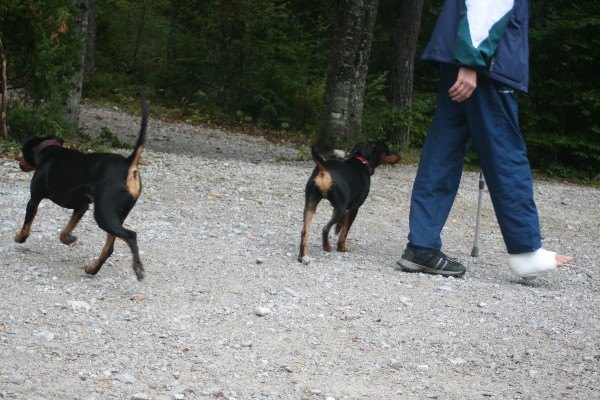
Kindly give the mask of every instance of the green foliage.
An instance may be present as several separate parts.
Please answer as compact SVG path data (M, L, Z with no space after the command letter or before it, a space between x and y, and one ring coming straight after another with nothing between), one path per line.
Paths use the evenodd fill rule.
M65 80L72 76L77 65L77 54L81 44L74 32L74 16L77 11L73 2L66 2L59 0L29 1L4 0L0 4L0 27L8 64L8 79L11 87L24 90L25 98L37 101L60 101L66 97L70 86L65 84Z
M278 128L286 125L302 129L315 124L318 119L329 50L329 17L335 6L312 0L305 0L296 2L259 0L216 0L144 1L107 0L98 2L99 9L97 69L104 80L103 74L134 76L136 84L149 86L148 94L172 101L184 103L186 107L210 113L219 110L234 116L239 112L244 114L245 122L253 121L260 126ZM107 86L92 81L91 88L106 92ZM123 89L127 84L119 82L119 88Z
M572 2L561 0L552 2L536 2L532 4L531 49L531 79L530 94L521 101L522 124L532 165L552 174L560 176L572 176L580 179L585 178L598 179L600 175L600 77L597 70L597 61L600 57L600 3L593 1Z
M101 130L99 137L99 140L104 142L108 144L111 148L128 149L132 149L134 146L128 143L120 141L115 135L114 133L107 128L103 127Z
M137 110L137 93L141 88L153 101L153 112L167 118L179 118L192 123L233 124L249 131L259 128L273 137L304 140L318 128L329 60L331 35L336 3L311 0L97 0L98 22L97 32L96 75L85 87L85 94L124 105L126 109ZM531 73L530 94L521 98L521 123L533 167L556 175L595 180L600 178L600 78L595 65L600 56L600 2L588 0L577 2L558 0L551 2L532 2L530 23ZM8 62L9 89L17 100L9 104L8 122L11 136L16 139L29 134L71 136L76 129L62 121L61 108L71 86L69 80L78 66L77 54L82 50L82 43L75 33L76 2L59 0L1 0L0 5L0 32ZM370 60L368 83L365 96L363 130L368 138L385 139L389 133L409 127L412 147L421 147L434 108L437 74L420 62L416 62L412 110L401 110L389 105L387 78L398 6L395 0L381 0ZM423 51L438 15L443 0L425 0L417 56ZM105 129L97 140L80 139L82 144L96 149L107 146L128 148ZM466 162L476 162L476 156L469 152Z
M50 102L41 104L37 107L31 106L11 106L7 118L7 122L10 127L10 136L16 139L19 139L31 135L39 136L54 135L65 137L71 136L75 131L75 127L65 122L62 117L60 108L55 104Z
M61 134L70 132L72 128L62 120L60 104L66 99L70 88L69 81L78 65L77 55L81 49L82 43L74 33L76 9L73 2L66 2L59 0L33 0L29 1L13 0L3 0L0 4L0 34L4 45L7 62L8 88L18 95L19 101L9 104L8 113L8 120L12 136L17 138L25 134Z
M21 150L21 145L18 141L12 140L0 140L0 157L15 157Z
M421 147L424 140L435 103L435 93L415 93L413 100L413 104L412 109L401 109L390 104L387 99L386 95L388 90L386 83L387 77L387 73L383 73L368 83L365 93L365 104L363 116L363 131L365 131L368 138L375 140L386 140L390 132L401 129L408 128L411 134L411 147Z

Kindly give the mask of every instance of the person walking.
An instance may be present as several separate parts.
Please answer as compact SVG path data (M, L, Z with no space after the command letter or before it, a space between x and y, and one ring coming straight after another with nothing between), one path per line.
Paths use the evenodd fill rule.
M538 213L534 200L532 178L524 141L518 125L517 91L527 92L529 77L528 21L529 17L529 0L445 0L430 41L421 59L439 66L440 80L437 96L437 107L424 143L411 197L409 242L398 263L400 269L410 272L420 272L459 277L467 271L459 261L446 256L442 251L441 231L446 221L457 192L462 172L465 154L470 141L474 144L488 187L507 250L509 267L519 277L530 279L566 264L573 258L542 249Z

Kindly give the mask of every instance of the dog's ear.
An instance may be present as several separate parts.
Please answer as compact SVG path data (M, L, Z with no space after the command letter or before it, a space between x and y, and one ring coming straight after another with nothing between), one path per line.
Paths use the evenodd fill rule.
M394 152L391 152L387 143L381 141L377 141L379 142L375 142L376 148L377 150L373 152L377 158L378 164L385 164L392 165L397 164L400 160L400 155Z
M23 145L28 142L36 136L30 133L28 133L23 135L22 136L20 141L21 145Z
M359 155L364 157L368 159L372 153L373 147L372 147L370 142L359 142L352 148L351 153L351 154L355 155Z

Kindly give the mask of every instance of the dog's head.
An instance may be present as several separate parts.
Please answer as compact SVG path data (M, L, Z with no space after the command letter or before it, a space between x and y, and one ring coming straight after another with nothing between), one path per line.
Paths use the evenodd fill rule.
M381 141L370 141L368 142L361 142L356 144L351 151L351 157L361 157L367 160L372 172L378 166L383 164L394 165L400 161L400 156L397 154L390 151L387 144Z
M22 139L22 150L17 159L19 166L22 171L27 172L34 171L36 168L36 159L35 161L37 147L43 142L51 140L58 142L61 146L64 142L63 139L53 135L42 137L42 138L34 136L28 136Z

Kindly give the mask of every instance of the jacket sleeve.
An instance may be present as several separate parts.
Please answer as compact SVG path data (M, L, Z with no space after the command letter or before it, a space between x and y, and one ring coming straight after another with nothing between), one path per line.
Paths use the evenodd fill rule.
M454 59L460 65L476 69L487 68L491 58L494 54L508 24L513 14L515 0L465 0L465 6L460 14L454 53Z

